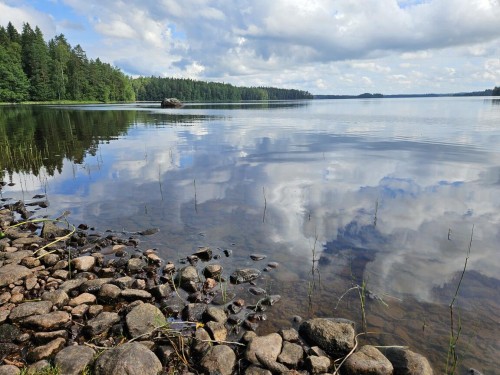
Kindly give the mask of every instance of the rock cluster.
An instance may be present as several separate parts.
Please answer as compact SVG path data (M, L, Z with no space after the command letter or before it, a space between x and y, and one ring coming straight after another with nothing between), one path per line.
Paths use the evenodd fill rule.
M210 247L201 248L183 260L181 267L173 263L164 263L153 249L139 250L140 240L135 236L123 238L115 234L103 235L96 234L83 225L71 230L52 221L28 221L23 224L15 220L18 215L30 217L21 202L15 206L4 206L0 211L0 374L18 374L23 367L33 374L47 366L57 366L62 374L80 374L84 371L102 375L170 373L174 371L211 374L334 373L341 364L343 374L432 374L432 370L424 357L405 349L389 349L384 354L371 345L358 348L353 324L344 320L319 318L303 321L298 330L292 328L262 336L255 333L259 321L266 319L264 310L281 300L279 295L270 295L253 284L248 291L259 300L251 306L226 288L228 284L255 283L262 273L254 268L234 270L226 282L221 264L211 262L214 258ZM254 255L256 262L264 257Z

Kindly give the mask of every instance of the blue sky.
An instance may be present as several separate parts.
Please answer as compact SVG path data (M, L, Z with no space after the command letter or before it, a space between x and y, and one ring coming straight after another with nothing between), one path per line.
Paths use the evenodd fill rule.
M368 0L362 1L340 0L238 0L185 0L181 2L172 0L0 0L0 24L5 25L11 20L20 30L23 22L40 26L47 40L62 32L72 45L80 44L90 58L99 58L116 66L131 75L180 77L227 82L237 85L266 85L304 89L317 94L358 94L363 92L400 93L439 93L484 90L500 84L500 0Z

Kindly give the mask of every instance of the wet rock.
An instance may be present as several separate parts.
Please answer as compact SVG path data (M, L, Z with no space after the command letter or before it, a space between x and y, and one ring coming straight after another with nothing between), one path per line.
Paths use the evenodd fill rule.
M263 295L267 294L266 290L262 288L251 286L248 290L251 294L256 295Z
M307 369L313 374L319 374L328 372L328 369L331 363L329 358L324 356L310 356L306 358L305 364Z
M281 295L271 295L262 299L261 303L262 305L271 306L280 301L281 299Z
M219 279L222 273L223 269L224 268L220 265L216 264L210 264L205 267L203 271L203 274L206 278Z
M193 254L191 254L197 257L203 261L208 261L212 259L212 250L208 247L201 247L200 249Z
M279 265L279 263L275 262L269 262L268 265L268 267L273 269L278 267Z
M213 340L220 342L225 341L227 337L227 330L224 325L223 323L213 321L209 321L209 322L205 324L206 329L208 333L209 333Z
M158 375L162 370L162 365L157 356L143 345L136 342L124 344L103 352L96 361L94 368L95 375Z
M68 230L66 229L61 228L55 223L51 221L45 221L42 228L41 234L42 238L47 239L54 239L57 237L61 237L65 236L68 232Z
M114 302L118 300L120 296L121 292L121 290L118 286L111 284L105 284L103 285L102 285L98 293L98 299L103 302L109 304Z
M161 311L156 306L146 303L144 303L132 309L126 316L126 323L130 336L133 338L140 336L144 336L153 332L156 328L164 326L167 324L165 317Z
M13 365L0 365L0 375L19 375L20 373L20 369L17 367Z
M20 321L21 326L30 327L35 329L48 331L51 330L56 330L63 327L70 321L71 317L67 312L63 311L57 311L50 313L46 314L36 315L30 316Z
M120 322L120 317L117 313L109 312L102 312L94 318L88 321L86 326L84 328L84 334L89 337L93 337L108 331L114 324Z
M84 256L73 259L71 262L72 267L79 271L88 271L92 270L96 262L96 261L95 257L91 256Z
M257 336L252 338L248 344L245 353L245 358L250 362L259 366L260 362L255 355L258 353L264 355L274 361L276 360L281 351L282 339L280 335L276 333L272 333L265 336Z
M469 368L466 373L466 375L483 375L483 373L473 368Z
M46 314L50 312L53 306L52 302L48 301L41 301L39 302L26 302L13 308L10 313L9 318L11 321L15 322L33 315Z
M8 264L0 267L0 287L6 286L19 280L23 279L32 274L32 270L26 267L12 264Z
M96 303L96 296L90 293L83 293L78 296L70 300L68 303L69 306L74 307L83 304L91 305Z
M197 282L199 279L198 273L196 268L192 266L187 266L182 268L178 271L178 272L175 279L176 285L181 285L185 284L189 282Z
M142 271L146 266L147 268L147 263L144 259L140 258L133 258L128 260L127 264L127 268L129 272L133 273L137 273Z
M74 346L69 346L63 349L55 356L54 363L59 369L61 374L68 375L79 375L83 373L86 367L92 364L94 358L95 352L92 348L85 346L76 345Z
M211 340L212 340L208 332L203 328L198 328L195 333L192 348L195 354L200 355L204 354L205 353L209 350L212 345Z
M215 279L211 278L207 278L204 283L203 286L203 291L205 291L205 292L210 290L217 286L217 283Z
M267 256L263 254L251 254L250 257L253 261L259 261L265 259Z
M232 292L226 292L224 293L219 293L213 298L212 303L215 305L224 305L229 302L233 299L235 298L236 294Z
M144 290L136 289L126 289L121 291L121 297L128 300L148 300L152 298L152 294Z
M59 289L58 290L52 291L44 292L41 297L43 301L49 301L54 305L60 308L65 305L69 302L69 297L65 291Z
M193 303L186 305L182 311L182 316L184 321L190 321L194 322L195 321L200 322L207 307L205 304L199 303Z
M293 342L295 342L299 340L299 335L297 331L293 328L289 328L291 329L282 329L278 332L282 337L284 341Z
M392 364L394 371L394 375L432 375L433 371L427 359L421 355L407 349L397 348L385 348L382 352Z
M51 358L65 346L66 340L62 338L56 338L56 339L46 344L41 346L35 347L29 350L27 356L28 361L35 362L44 359Z
M365 345L348 357L343 366L346 375L393 375L393 367L390 361L376 348L370 345Z
M200 363L203 370L208 374L215 374L228 375L232 374L233 369L236 363L236 356L233 350L229 346L225 345L218 345L211 348L202 359Z
M354 348L355 342L354 343L355 332L351 324L338 322L323 318L316 318L305 321L299 326L299 332L302 337L312 345L316 345L318 346L335 359L347 354L350 350Z
M281 352L278 357L278 362L282 363L290 367L296 368L301 360L303 359L304 352L302 347L300 345L292 343L285 341L282 348Z
M258 278L261 274L262 273L258 270L253 268L247 268L243 269L239 269L235 271L230 275L230 279L231 283L236 284L238 284L250 282Z

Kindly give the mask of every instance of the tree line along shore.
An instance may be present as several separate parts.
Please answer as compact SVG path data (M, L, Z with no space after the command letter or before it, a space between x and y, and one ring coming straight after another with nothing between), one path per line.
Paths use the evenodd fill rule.
M142 101L159 101L166 97L176 97L184 101L222 101L312 99L312 95L306 91L268 87L237 87L230 84L171 78L151 77L132 78L127 76L117 68L98 59L89 59L81 45L71 46L63 34L58 35L46 42L42 32L38 26L33 29L28 23L24 23L20 33L10 21L6 27L0 25L0 101L5 103L66 101L79 102L129 102L137 100Z

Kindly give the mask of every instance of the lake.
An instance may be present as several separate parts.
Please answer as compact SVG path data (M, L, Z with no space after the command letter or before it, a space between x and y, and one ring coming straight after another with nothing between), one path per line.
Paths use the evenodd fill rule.
M269 262L279 262L279 267L265 271L258 285L283 299L266 312L268 319L259 327L261 333L292 325L292 316L340 317L355 320L360 333L365 319L367 333L359 337L360 342L381 345L405 345L429 358L438 374L444 371L450 339L450 304L460 284L454 305L455 329L462 327L457 347L461 371L471 366L485 373L498 373L500 346L498 332L500 325L500 101L492 98L448 98L329 100L211 104L189 104L179 109L159 109L159 103L82 106L0 106L0 179L9 184L0 191L2 200L30 199L37 194L45 194L50 205L35 214L56 217L68 209L70 223L85 223L98 229L130 232L159 227L159 233L141 238L141 249L157 248L163 258L174 262L194 252L200 246L210 246L217 254L231 249L232 257L220 259L228 273L240 266L264 269ZM249 257L253 252L267 256L256 263ZM250 300L244 286L230 286Z

